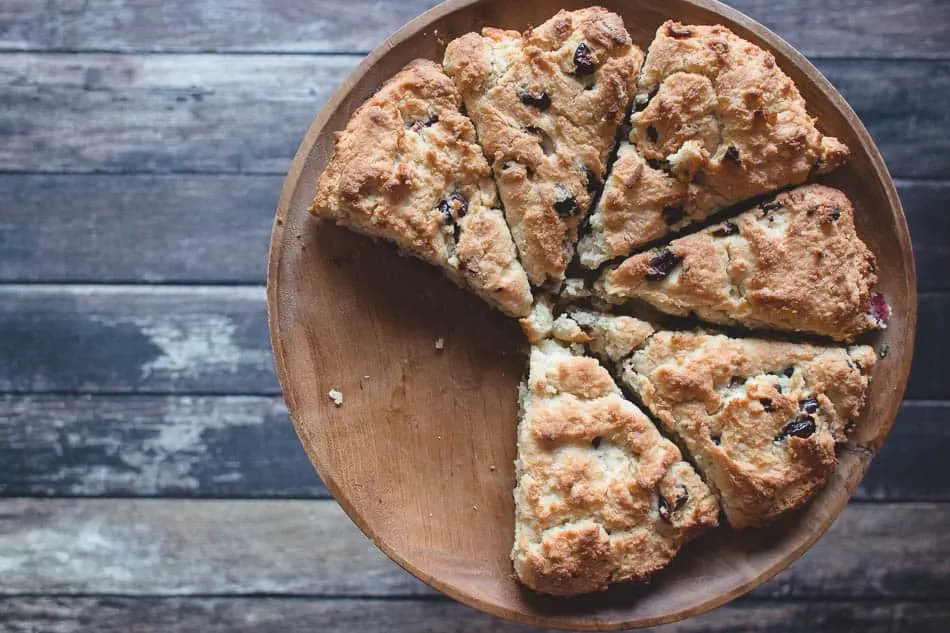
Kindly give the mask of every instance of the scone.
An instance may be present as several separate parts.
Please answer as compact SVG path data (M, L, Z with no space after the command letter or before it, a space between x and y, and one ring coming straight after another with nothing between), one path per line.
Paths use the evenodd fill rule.
M475 123L480 144L491 162L514 240L532 285L557 288L573 255L578 228L588 212L592 198L600 188L616 132L625 115L643 57L641 51L633 45L620 17L597 6L574 11L563 11L525 34L485 27L480 34L471 32L449 43L444 56L444 69L455 81L464 98L467 113Z
M820 489L836 465L835 445L845 442L849 426L863 410L870 372L877 358L871 347L836 348L753 339L739 339L703 333L659 331L621 366L621 379L670 433L675 434L709 485L718 496L729 523L735 528L762 525L805 503Z
M598 204L590 219L590 230L577 247L582 265L592 269L611 259L632 253L636 248L741 201L791 185L803 183L811 175L832 170L844 162L849 150L836 138L821 135L793 81L777 66L772 54L740 38L723 26L687 26L672 21L662 24L649 48L639 79L629 138L622 144Z
M546 338L553 338L569 346L580 345L606 363L619 363L645 344L654 332L653 326L646 321L625 315L616 315L571 307L555 319L552 307L553 301L549 296L543 295L538 298L529 315L519 321L523 331L530 343L538 343Z
M691 314L711 323L814 333L849 342L866 330L886 327L889 309L882 296L872 290L877 281L874 257L855 232L852 204L842 192L822 185L805 185L784 193L725 222L676 240L659 249L634 255L613 268L608 268L594 288L609 303L620 304L632 299L642 299L663 312L683 316Z
M353 114L344 131L337 136L333 156L320 178L311 213L367 235L392 241L403 251L442 268L449 278L465 286L508 315L525 316L533 302L527 276L517 258L515 247L498 201L489 166L475 140L475 131L470 121L460 112L461 98L455 86L436 63L416 59L399 72Z
M606 370L593 358L579 356L550 338L532 347L528 377L520 387L521 411L518 432L515 538L512 556L518 580L538 592L564 596L602 590L612 583L644 579L668 564L684 543L718 522L718 506L714 497L674 444L663 438L646 416L624 397Z

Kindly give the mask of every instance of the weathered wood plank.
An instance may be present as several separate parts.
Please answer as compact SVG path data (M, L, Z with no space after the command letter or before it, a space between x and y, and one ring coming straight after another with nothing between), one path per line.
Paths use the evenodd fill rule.
M0 392L160 393L269 395L279 393L267 333L264 289L259 287L147 286L0 285L0 359ZM950 386L944 378L950 356L950 342L945 325L945 315L950 313L950 293L923 293L919 298L918 340L927 344L918 344L906 397L912 399L950 399ZM433 283L452 284L433 275Z
M100 593L134 595L165 594L217 594L410 595L432 593L427 587L389 561L346 517L332 501L258 501L44 500L0 500L0 594L81 594Z
M4 208L0 223L0 282L189 282L264 283L266 271L266 251L282 177L274 175L228 175L0 174L0 203ZM921 291L950 289L950 213L950 182L898 181L898 186L912 233Z
M950 62L863 62L855 60L813 60L818 69L829 79L857 113L875 141L885 160L892 176L911 178L947 178L950 174L950 137L943 133L950 118L945 110L930 99L950 99ZM926 135L939 134L940 138L927 140ZM929 153L925 156L914 156L917 150Z
M185 392L272 394L279 392L268 339L264 288L254 287L0 286L0 385L0 391Z
M0 500L0 594L35 593L109 593L133 595L166 594L272 594L359 595L410 595L431 591L387 560L346 518L334 502L325 501L303 502L224 502L116 500L60 501Z
M263 283L266 277L267 251L282 176L214 175L30 175L0 174L0 280L11 282L190 282Z
M63 10L62 2L46 5L28 0L7 0L0 11L0 49L61 51L105 50L123 52L368 52L404 23L436 4L439 0L404 0L381 3L370 0L359 0L342 3L331 0L233 0L225 4L209 0L134 1L120 0L94 0L83 4L82 10Z
M950 501L950 491L945 483L950 477L950 466L942 456L950 454L950 402L909 401L903 404L886 443L875 459L853 498L863 500L915 500Z
M490 633L539 632L543 629L507 622L447 600L397 600L349 599L334 600L271 598L65 598L32 598L0 599L0 628L11 633L84 633L92 630L102 633L117 633L159 631L163 633L288 633L309 630L327 633L373 632L398 633ZM950 622L950 605L943 603L879 602L788 602L742 600L682 622L650 629L656 633L832 633L892 633L899 630L920 633L945 633Z
M918 326L914 352L914 358L905 398L916 399L947 399L950 395L950 387L944 378L950 363L950 334L946 326L946 315L950 314L950 294L934 293L923 293L918 296Z
M0 69L0 171L29 172L177 172L284 173L302 136L329 93L360 60L355 56L245 55L149 55L81 54L6 54ZM950 176L950 142L945 133L948 116L943 104L950 96L950 61L914 60L824 60L816 63L858 111L881 148L893 174L900 177L945 178Z
M328 495L299 444L280 397L72 396L0 396L0 496L304 497L325 499ZM903 406L887 443L854 496L858 500L950 501L950 492L944 484L950 475L950 466L942 456L950 453L950 402L908 402Z
M916 264L918 280L918 291L923 292L950 289L950 207L950 182L916 182L898 181L897 185L911 234Z
M32 594L205 595L287 594L317 596L388 596L429 595L434 592L392 563L365 538L332 501L60 500L7 499L0 502L0 595ZM950 516L950 504L859 504L849 506L825 537L808 554L754 594L758 597L841 599L860 598L949 600L950 596L950 543L944 536Z
M264 2L260 0L236 0L223 5L212 0L151 2L120 0L95 0L84 4L82 11L64 9L61 3L42 3L29 0L7 0L0 11L0 49L62 51L103 50L123 52L353 52L370 50L408 20L436 4L436 0L406 0L382 4L369 0L339 3L329 0ZM950 22L950 7L940 0L916 0L900 3L883 0L808 0L796 3L761 0L734 0L730 5L750 15L784 37L808 56L947 57L950 52L947 31L938 26Z
M296 436L281 397L53 396L2 396L0 402L0 496L100 496L328 497L328 492L316 474Z
M133 55L7 54L0 65L0 171L109 172L181 172L284 173L300 140L326 98L361 59L356 56L307 56Z

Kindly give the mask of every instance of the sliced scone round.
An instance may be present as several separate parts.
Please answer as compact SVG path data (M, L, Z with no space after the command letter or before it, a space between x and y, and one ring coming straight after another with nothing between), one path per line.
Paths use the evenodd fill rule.
M863 409L871 370L877 357L868 345L848 348L826 347L757 339L739 339L704 333L660 331L621 365L621 379L670 433L675 434L718 497L731 526L741 528L765 524L806 503L823 485L836 465L835 445L846 441L848 429Z
M686 542L718 522L718 506L711 492L688 463L684 462L677 447L666 439L635 405L624 398L608 372L595 359L578 355L550 338L532 347L528 377L520 387L521 410L518 433L515 539L511 555L518 580L538 592L566 596L602 590L612 583L643 579L666 566Z
M320 178L311 213L362 233L394 242L402 251L441 267L449 277L511 316L525 316L530 310L532 298L527 276L519 261L496 192L489 167L475 139L475 131L470 121L460 112L461 98L454 84L434 62L416 59L383 85L377 93L358 108L342 133L338 133L332 158Z
M574 11L563 11L525 34L485 27L480 34L471 32L449 43L444 58L444 69L455 81L464 98L467 113L475 123L480 144L491 162L512 233L532 285L556 288L563 279L566 266L573 257L578 228L586 216L593 196L600 188L617 129L625 115L643 57L641 51L633 45L620 17L597 6Z
M595 288L605 301L616 304L639 298L666 313L683 316L692 314L711 323L813 333L848 342L866 330L884 328L890 312L882 296L872 290L877 281L874 257L855 232L852 204L841 191L821 185L805 185L784 193L725 222L670 242L667 246L633 256L605 271Z
M590 232L578 246L581 264L593 269L611 259L632 253L636 248L748 198L804 182L810 175L830 171L845 161L848 150L838 139L821 135L794 83L776 64L772 54L744 40L722 26L685 25L669 21L660 27L647 55L639 79L629 138L622 145L598 205L590 219Z

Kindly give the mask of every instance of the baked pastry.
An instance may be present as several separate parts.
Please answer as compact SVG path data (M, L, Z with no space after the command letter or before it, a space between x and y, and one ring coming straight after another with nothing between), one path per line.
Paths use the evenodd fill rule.
M407 65L355 111L344 132L337 134L333 157L321 176L311 212L362 233L394 242L400 250L441 267L451 279L465 286L502 311L515 317L528 314L533 299L527 277L517 258L516 251L498 201L489 166L475 140L475 131L470 121L460 112L461 98L453 82L430 60L416 60Z
M643 56L633 44L620 16L597 6L574 11L563 11L525 34L486 27L480 34L469 33L449 43L444 56L444 69L455 81L464 98L467 112L475 123L481 145L491 163L512 234L532 285L557 288L574 253L578 228L588 211L593 196L600 188L617 129L626 113Z
M336 142L310 210L314 215L397 245L400 251L438 266L452 279L519 321L531 344L528 374L519 388L513 562L518 580L538 592L566 597L604 589L613 583L644 579L668 565L685 543L718 522L720 504L734 528L762 525L804 504L824 485L836 464L836 451L863 408L875 356L871 347L835 347L661 329L632 316L608 313L611 307L640 299L663 312L728 325L813 333L849 342L868 329L885 327L890 312L876 285L875 258L856 235L852 204L842 192L820 185L799 186L740 214L648 252L631 255L636 249L747 199L798 184L841 165L849 152L842 143L819 132L793 82L777 67L773 56L720 26L662 25L645 61L618 16L598 6L560 13L524 34L489 27L449 42L442 67L428 60L414 60L357 109ZM576 248L582 265L592 269L624 256L600 275L565 278ZM635 91L634 108L604 185L609 154ZM626 398L606 366L642 401L643 410ZM668 440L643 412L647 409L659 420ZM339 407L343 395L329 391Z
M578 346L578 350L587 349L603 361L615 363L625 359L635 350L642 346L654 332L653 326L642 320L627 315L616 315L575 308L571 308L554 319L551 298L542 295L536 302L530 315L520 320L521 327L530 342L537 343L546 338L553 338L569 346Z
M863 410L870 372L876 360L872 347L839 348L688 332L659 331L621 366L621 379L670 433L674 433L718 498L730 524L735 528L762 525L807 502L822 486L836 465L835 445L845 442L849 426Z
M563 318L570 319L583 334L585 347L603 361L614 364L626 358L647 343L655 331L654 327L646 321L626 315L614 315L580 309L570 309Z
M886 327L889 309L881 294L871 291L876 283L875 258L855 232L852 204L842 192L822 185L806 185L781 194L725 222L672 241L666 246L630 257L614 268L608 268L595 286L602 299L618 305L636 297L664 312L676 315L692 314L711 323L814 333L849 342L864 331Z
M632 403L624 398L608 372L594 359L577 355L551 338L532 347L528 377L520 386L521 416L518 433L515 539L511 556L519 581L539 592L564 596L603 590L611 583L643 579L667 565L684 543L718 522L718 506L714 497L674 444L663 438L647 417Z
M684 25L669 20L658 29L640 73L629 138L622 144L595 211L590 215L590 231L578 246L581 264L592 269L611 259L632 253L636 248L744 200L787 186L803 183L812 174L828 172L843 163L849 151L839 140L820 134L795 84L777 65L772 54L740 38L723 26Z

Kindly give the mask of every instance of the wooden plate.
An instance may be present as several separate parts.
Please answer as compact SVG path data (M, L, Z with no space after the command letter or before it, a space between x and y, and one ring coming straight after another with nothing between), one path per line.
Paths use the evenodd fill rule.
M910 240L898 196L878 151L855 113L816 69L779 37L740 13L711 0L606 0L601 4L622 15L635 42L646 49L658 25L670 17L689 23L720 23L773 52L781 68L794 79L825 131L845 141L854 153L848 166L824 180L846 191L856 203L858 231L878 258L881 288L895 311L888 330L870 340L878 348L887 343L890 353L874 371L872 392L852 447L843 451L838 469L823 492L806 509L766 529L738 533L722 528L689 545L669 568L648 585L622 585L604 594L567 600L540 597L520 587L513 579L509 553L512 543L516 405L516 388L526 365L526 347L518 325L457 288L425 264L400 257L390 248L329 225L316 226L307 213L319 175L333 150L333 132L341 130L356 107L408 61L419 56L441 61L445 41L485 25L519 29L538 24L563 8L580 8L585 3L568 1L451 0L414 19L371 54L335 92L309 130L296 155L281 194L271 244L268 281L269 324L278 373L299 437L327 486L350 517L394 561L424 581L459 601L500 616L539 626L602 630L654 625L701 613L749 591L793 562L824 533L847 502L888 433L901 401L909 371L916 323L916 282ZM335 407L326 394L335 387L345 395L343 407ZM435 349L436 338L445 338L445 350Z

